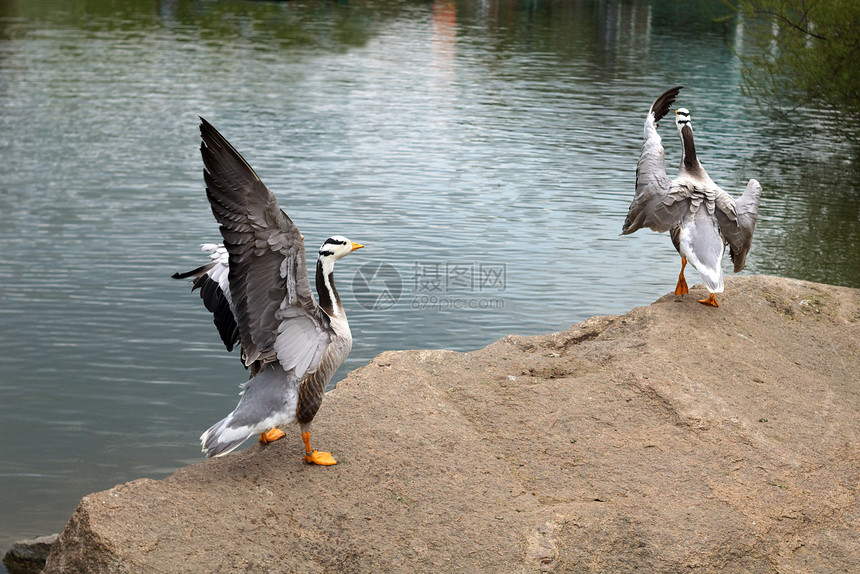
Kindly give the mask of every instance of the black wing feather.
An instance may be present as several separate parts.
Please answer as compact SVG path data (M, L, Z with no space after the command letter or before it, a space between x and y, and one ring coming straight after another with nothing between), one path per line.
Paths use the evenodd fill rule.
M653 102L651 110L654 114L656 122L660 120L667 115L671 106L674 102L680 90L683 89L683 86L676 86L666 91Z

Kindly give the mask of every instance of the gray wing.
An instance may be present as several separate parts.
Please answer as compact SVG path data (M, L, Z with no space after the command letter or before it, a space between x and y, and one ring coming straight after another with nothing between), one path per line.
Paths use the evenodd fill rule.
M719 209L715 212L721 232L730 248L730 255L734 265L734 272L739 272L744 268L746 256L751 246L753 234L757 219L757 214L762 188L759 182L754 179L750 179L742 196L734 202L735 217L729 212Z
M630 234L641 228L646 227L659 232L664 232L675 226L684 213L687 203L679 200L679 194L670 194L671 182L666 173L664 151L661 138L657 131L657 122L665 116L682 87L675 87L665 92L653 102L645 121L644 128L644 140L636 172L636 191L623 226L622 235Z
M215 218L221 224L220 228L229 257L229 288L245 366L258 362L263 364L278 360L286 371L296 368L296 374L300 379L308 370L314 370L331 339L330 325L326 316L320 311L311 291L307 271L303 239L299 230L278 205L276 199L259 178L253 169L213 126L201 118L202 153L207 195Z

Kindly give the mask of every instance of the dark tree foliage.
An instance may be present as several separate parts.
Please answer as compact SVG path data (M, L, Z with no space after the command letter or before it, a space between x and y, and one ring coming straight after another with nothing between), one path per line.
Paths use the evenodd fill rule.
M740 0L739 7L744 15L760 23L754 36L759 48L752 54L743 55L743 88L746 93L777 109L805 106L827 109L838 113L843 120L855 125L860 124L860 0Z

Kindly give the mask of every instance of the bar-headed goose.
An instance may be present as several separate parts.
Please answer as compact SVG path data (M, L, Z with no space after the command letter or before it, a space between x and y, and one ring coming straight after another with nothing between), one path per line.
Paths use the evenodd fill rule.
M324 465L337 464L330 453L314 451L310 445L310 425L321 403L328 382L351 351L352 339L347 319L333 279L333 263L362 246L341 236L329 237L320 248L316 265L317 303L311 290L306 264L303 236L252 168L212 125L201 118L202 153L207 196L224 240L223 245L203 245L210 254L210 263L186 273L174 274L174 278L192 278L194 290L199 288L206 308L213 313L215 324L228 351L238 342L243 363L250 372L250 379L241 385L241 397L236 409L201 435L202 448L208 457L224 455L258 432L264 444L285 436L277 427L298 421L306 451L305 462Z
M684 276L684 268L688 261L698 270L711 296L698 302L717 307L715 293L721 293L724 288L721 261L728 243L735 273L742 270L750 247L756 222L758 206L762 188L757 180L750 179L742 196L735 200L712 181L700 163L696 154L689 110L681 107L676 112L676 125L682 144L682 160L677 177L671 181L665 173L664 151L656 123L667 114L682 87L674 87L654 100L644 123L644 140L636 174L636 191L623 227L622 235L630 234L645 226L657 232L670 231L672 242L681 256L682 266L675 292L677 296L689 292Z

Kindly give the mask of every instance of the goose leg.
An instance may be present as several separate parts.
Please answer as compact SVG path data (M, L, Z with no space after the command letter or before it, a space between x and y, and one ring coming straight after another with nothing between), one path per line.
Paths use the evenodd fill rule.
M312 449L310 445L310 431L301 434L306 450L306 456L302 459L306 462L319 465L333 465L338 463L332 456L330 452L321 452Z
M682 265L675 291L675 295L683 296L689 292L688 286L685 279L684 271L687 261L685 257L682 257Z
M719 307L719 306L715 298L715 294L710 292L710 296L706 299L700 300L697 301L703 304L715 307Z
M259 440L262 444L267 444L275 441L285 436L284 432L277 428L274 428L260 435Z

